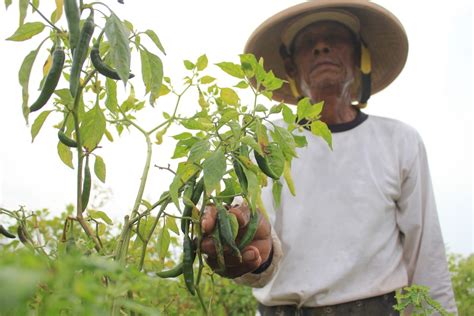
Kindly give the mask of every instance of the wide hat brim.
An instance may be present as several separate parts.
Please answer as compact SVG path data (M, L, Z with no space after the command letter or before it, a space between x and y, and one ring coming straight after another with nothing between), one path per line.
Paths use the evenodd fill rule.
M276 76L283 79L287 78L282 57L279 51L282 44L281 35L286 28L297 19L310 13L332 9L346 10L360 19L360 36L367 45L371 55L372 68L371 77L371 95L375 94L389 85L399 74L405 65L408 53L408 41L405 30L399 20L390 12L381 6L371 2L362 0L315 0L296 5L282 11L269 18L256 29L249 38L245 46L244 52L253 54L258 58L263 57L266 71L272 70ZM274 91L272 99L294 105L298 101L291 92L289 85L285 83L279 90Z

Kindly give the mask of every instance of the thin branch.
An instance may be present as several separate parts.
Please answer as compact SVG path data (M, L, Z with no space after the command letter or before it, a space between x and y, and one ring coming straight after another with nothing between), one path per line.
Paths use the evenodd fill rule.
M29 5L33 7L34 11L38 13L48 24L58 32L61 33L63 33L64 32L53 24L48 18L44 16L32 2L29 2Z

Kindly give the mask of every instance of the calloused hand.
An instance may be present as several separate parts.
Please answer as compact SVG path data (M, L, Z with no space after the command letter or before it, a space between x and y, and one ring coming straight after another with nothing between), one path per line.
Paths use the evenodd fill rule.
M213 205L207 205L201 221L201 226L203 233L203 237L201 245L201 251L207 256L206 261L211 268L224 277L235 278L249 272L255 271L261 264L268 260L272 247L271 226L264 216L260 214L260 218L255 235L252 241L241 251L242 255L242 262L234 255L229 247L224 246L225 271L218 271L216 248L213 240L210 235L215 228L217 216L217 208ZM250 210L246 204L232 206L228 211L235 214L239 225L239 231L236 240L237 244L247 229L250 218Z

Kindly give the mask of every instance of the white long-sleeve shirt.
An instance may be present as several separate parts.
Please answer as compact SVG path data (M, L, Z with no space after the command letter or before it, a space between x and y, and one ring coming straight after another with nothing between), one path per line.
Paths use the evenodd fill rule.
M309 307L331 305L381 295L411 284L430 286L430 294L450 312L457 312L438 218L424 145L418 133L406 124L392 119L365 115L360 112L353 122L332 126L333 150L321 139L304 130L309 146L297 150L298 157L293 160L291 169L296 189L296 196L292 196L285 186L283 190L280 207L275 209L270 186L263 193L264 202L271 218L274 244L274 256L271 266L261 274L247 274L235 281L254 287L253 292L257 300L266 305L283 305L292 304Z

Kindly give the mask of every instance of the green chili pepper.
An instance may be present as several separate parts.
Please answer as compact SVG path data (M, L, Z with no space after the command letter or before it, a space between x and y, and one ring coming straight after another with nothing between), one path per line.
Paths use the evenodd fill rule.
M30 106L29 111L32 112L36 111L40 109L47 103L51 96L54 92L59 81L63 67L65 58L65 54L62 47L56 47L53 54L53 58L52 65L44 82L43 87L39 96L37 100Z
M116 70L115 70L104 62L101 57L99 48L100 42L100 38L98 38L91 51L90 55L91 61L95 69L101 74L107 77L115 80L119 80L121 79ZM130 79L134 77L135 75L131 73L130 73L128 78Z
M23 244L29 246L29 242L26 236L25 229L21 223L17 228L17 233L18 237Z
M213 239L216 250L216 254L218 267L215 271L219 273L224 273L225 271L225 261L224 257L222 241L221 240L219 227L220 226L216 225L213 232L212 231L211 238Z
M188 235L184 235L183 248L184 255L183 262L183 273L185 284L191 294L195 295L194 275L193 264L195 255L193 255L194 251L191 240Z
M89 201L90 194L91 190L91 174L89 166L89 155L87 155L85 159L86 159L85 163L84 172L83 186L82 193L82 212L85 210Z
M4 227L3 225L0 225L0 234L4 235L6 237L11 238L13 238L11 239L16 238L16 236L12 234L5 228Z
M66 242L66 252L69 253L70 253L77 249L75 239L73 228L73 221L71 220L69 225L69 235Z
M277 180L281 177L282 173L283 175L285 158L283 153L278 144L274 143L270 143L265 150L266 151L265 156L260 155L258 152L254 151L254 155L257 163L262 172L273 179Z
M236 216L234 213L230 213L229 211L229 221L230 221L233 238L235 240L238 234L239 226L239 224Z
M157 276L163 278L172 278L177 277L183 273L183 268L184 264L185 263L181 262L173 268L168 270L161 271L156 273Z
M69 33L69 41L72 54L73 53L78 44L80 33L80 14L78 5L76 0L64 0L64 9L67 21Z
M238 160L233 158L232 161L235 173L236 173L242 192L246 195L248 194L248 182L245 174L239 161Z
M89 16L85 21L81 31L79 40L78 45L74 52L73 56L73 60L71 69L70 80L70 87L71 95L75 98L80 82L80 78L82 67L87 56L90 41L94 31L95 26L94 21L94 14L92 10Z
M202 194L204 190L204 177L200 177L202 178L194 185L193 184L191 195L189 195L189 191L187 194L186 190L189 186L186 187L183 196L184 196L183 201L186 205L183 211L182 217L192 217L192 211L194 207L199 201ZM185 233L187 227L188 227L190 220L182 218L181 223L181 230Z
M244 234L240 240L238 247L242 251L253 239L257 230L260 217L259 212L257 211L253 211L252 210L250 219L248 225L247 223L247 228Z
M63 130L59 130L58 133L58 137L60 141L60 142L69 147L77 148L77 142L74 140L70 138L65 134Z
M192 215L193 204L192 203L192 197L195 184L195 180L192 180L186 184L184 189L183 196L183 202L185 205L185 207L182 214L181 225L181 229L183 233L187 233L186 230L188 228L190 221L189 219L184 217L191 217Z
M235 256L237 256L241 261L241 256L239 248L236 245L233 235L230 221L228 216L228 212L225 207L220 204L216 206L218 213L217 220L220 232L221 237L225 244L227 244L232 250Z

